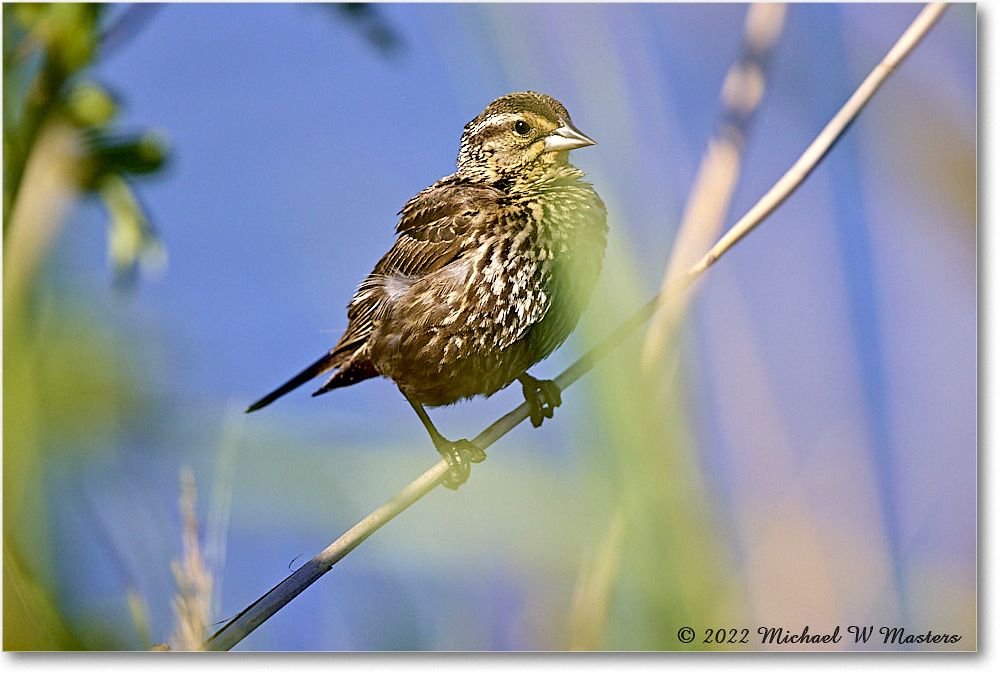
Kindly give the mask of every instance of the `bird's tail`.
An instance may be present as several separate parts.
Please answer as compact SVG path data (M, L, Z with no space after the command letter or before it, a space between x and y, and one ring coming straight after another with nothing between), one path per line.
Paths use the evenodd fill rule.
M247 413L263 408L278 398L310 380L341 365L343 354L335 351L331 351L296 375L288 381L248 407Z

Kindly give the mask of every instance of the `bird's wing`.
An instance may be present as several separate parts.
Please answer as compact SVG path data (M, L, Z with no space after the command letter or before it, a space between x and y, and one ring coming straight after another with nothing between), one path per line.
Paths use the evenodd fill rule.
M377 321L388 308L390 300L385 291L386 277L408 278L417 279L440 269L460 256L465 246L476 241L467 236L470 231L484 226L493 215L495 202L502 193L490 187L467 184L449 184L441 182L424 190L408 202L400 212L401 218L396 229L398 236L393 246L376 265L373 271L359 287L348 308L349 326L333 351L342 352L358 348L368 337Z

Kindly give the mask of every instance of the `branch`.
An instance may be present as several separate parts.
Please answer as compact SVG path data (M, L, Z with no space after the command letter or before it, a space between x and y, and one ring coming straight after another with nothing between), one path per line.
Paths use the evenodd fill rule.
M927 5L884 58L794 165L756 205L728 231L704 257L684 274L671 281L667 288L643 306L608 336L554 379L556 383L563 390L585 374L644 323L670 299L680 296L712 265L788 198L823 158L889 75L914 48L940 17L947 5L938 3ZM442 460L357 524L324 550L227 623L206 642L206 650L228 650L295 597L377 530L425 495L440 483L448 470L448 464ZM485 449L528 417L528 404L523 403L492 424L474 439L473 443Z

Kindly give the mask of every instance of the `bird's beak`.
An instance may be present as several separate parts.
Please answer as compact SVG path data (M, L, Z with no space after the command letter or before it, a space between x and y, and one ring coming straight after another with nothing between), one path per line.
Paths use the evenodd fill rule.
M579 131L568 122L562 119L563 125L553 131L544 138L544 147L546 152L551 151L564 151L596 144L596 142Z

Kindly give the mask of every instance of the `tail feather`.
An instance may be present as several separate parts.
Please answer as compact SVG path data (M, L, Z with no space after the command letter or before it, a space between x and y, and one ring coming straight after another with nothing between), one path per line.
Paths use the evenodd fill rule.
M348 386L369 378L376 377L378 374L373 364L367 359L352 358L330 377L324 385L311 395L316 396L337 388Z
M248 407L247 413L255 411L268 405L276 399L312 379L337 367L344 356L334 352L330 352L309 366L282 385Z

